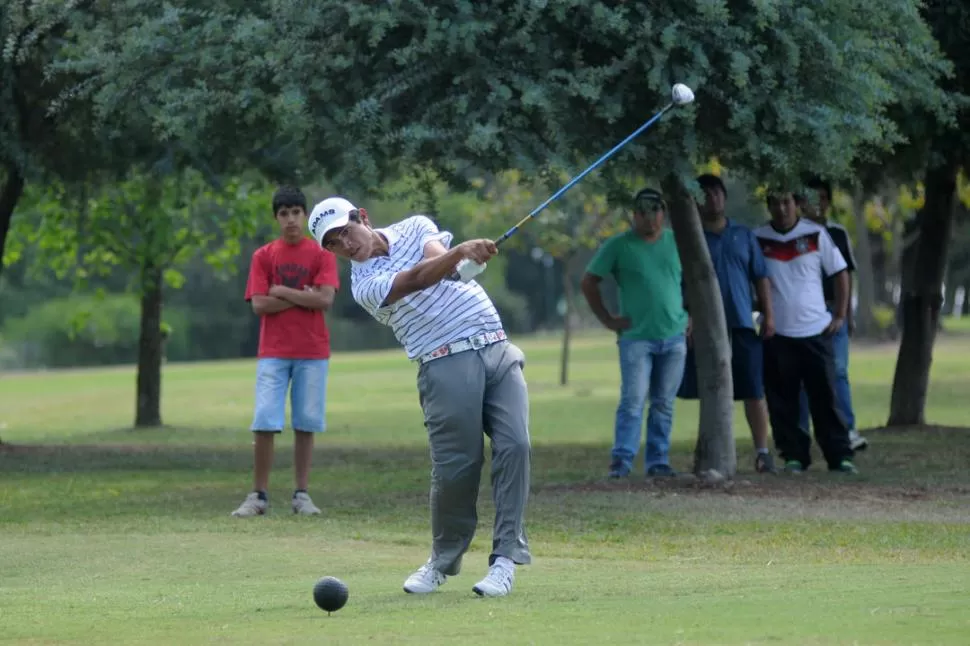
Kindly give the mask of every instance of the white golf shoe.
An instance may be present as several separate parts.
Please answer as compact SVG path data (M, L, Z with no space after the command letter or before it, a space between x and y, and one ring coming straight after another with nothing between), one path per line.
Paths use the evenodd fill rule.
M435 591L447 580L447 576L443 574L434 568L429 561L423 565L416 571L407 578L403 586L405 592L413 594L427 594Z
M473 587L473 591L480 596L489 597L499 597L508 595L513 587L515 572L515 564L511 560L504 557L498 557L484 578Z

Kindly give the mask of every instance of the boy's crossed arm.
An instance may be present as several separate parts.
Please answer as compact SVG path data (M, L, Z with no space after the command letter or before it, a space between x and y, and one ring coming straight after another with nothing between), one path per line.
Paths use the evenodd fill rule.
M274 285L270 287L268 295L254 295L252 299L252 306L254 313L260 316L281 312L293 307L302 307L306 309L326 311L331 307L335 296L335 288L331 286L308 286L301 290L279 285Z

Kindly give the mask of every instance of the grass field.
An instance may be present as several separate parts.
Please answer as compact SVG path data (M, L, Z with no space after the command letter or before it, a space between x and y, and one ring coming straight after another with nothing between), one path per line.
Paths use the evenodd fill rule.
M481 643L536 644L967 644L970 631L970 432L953 429L870 431L871 448L857 459L862 474L854 479L813 470L801 478L757 476L751 470L751 446L739 406L734 419L742 471L730 489L604 482L618 385L615 349L605 335L578 339L568 387L557 386L557 339L524 340L532 406L534 485L527 524L535 563L520 569L512 597L479 600L470 589L485 571L491 524L490 487L483 483L479 533L462 572L430 597L410 597L400 590L404 578L427 558L429 461L411 365L397 352L334 356L329 389L329 432L318 442L310 493L325 512L322 518L293 518L286 504L292 489L290 434L282 438L271 490L272 514L247 521L229 517L250 486L253 361L165 366L162 429L131 431L135 384L131 368L3 375L0 384L0 537L0 641L25 644L202 643L257 644L430 644ZM927 413L938 426L969 426L970 335L957 333L938 341ZM887 415L895 348L875 345L854 350L851 372L859 427L881 426ZM339 576L350 586L350 603L331 617L317 609L311 599L312 584L323 575ZM697 421L696 405L677 403L674 466L687 470Z

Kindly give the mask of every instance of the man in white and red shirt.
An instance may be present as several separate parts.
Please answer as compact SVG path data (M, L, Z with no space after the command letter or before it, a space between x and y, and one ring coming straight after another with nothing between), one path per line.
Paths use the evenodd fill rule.
M856 473L846 421L838 407L835 392L835 370L832 337L845 323L849 294L845 260L824 227L799 217L794 196L790 193L774 193L766 199L772 220L754 231L766 262L774 312L775 334L764 346L764 371L765 391L776 449L785 461L785 470L791 473L800 473L811 465L811 437L799 428L800 391L803 384L807 393L816 438L830 470L845 473ZM835 302L832 314L827 308L823 290L823 275L834 280Z
M274 451L274 438L284 430L287 391L290 395L292 427L294 432L294 472L295 488L291 501L292 512L303 515L320 514L307 491L315 435L325 431L325 401L330 352L330 340L324 314L332 305L339 282L336 257L305 235L307 223L307 200L299 188L283 186L274 193L272 207L281 234L278 239L261 247L253 254L245 297L260 320L254 415L251 427L254 437L254 489L231 515L238 517L265 515L269 505L267 492Z

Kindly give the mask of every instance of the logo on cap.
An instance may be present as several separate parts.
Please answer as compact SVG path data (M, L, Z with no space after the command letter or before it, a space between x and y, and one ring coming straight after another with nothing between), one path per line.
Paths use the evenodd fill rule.
M317 213L313 218L310 224L310 228L314 235L317 235L317 230L321 220L327 217L336 213L336 209L332 208Z

